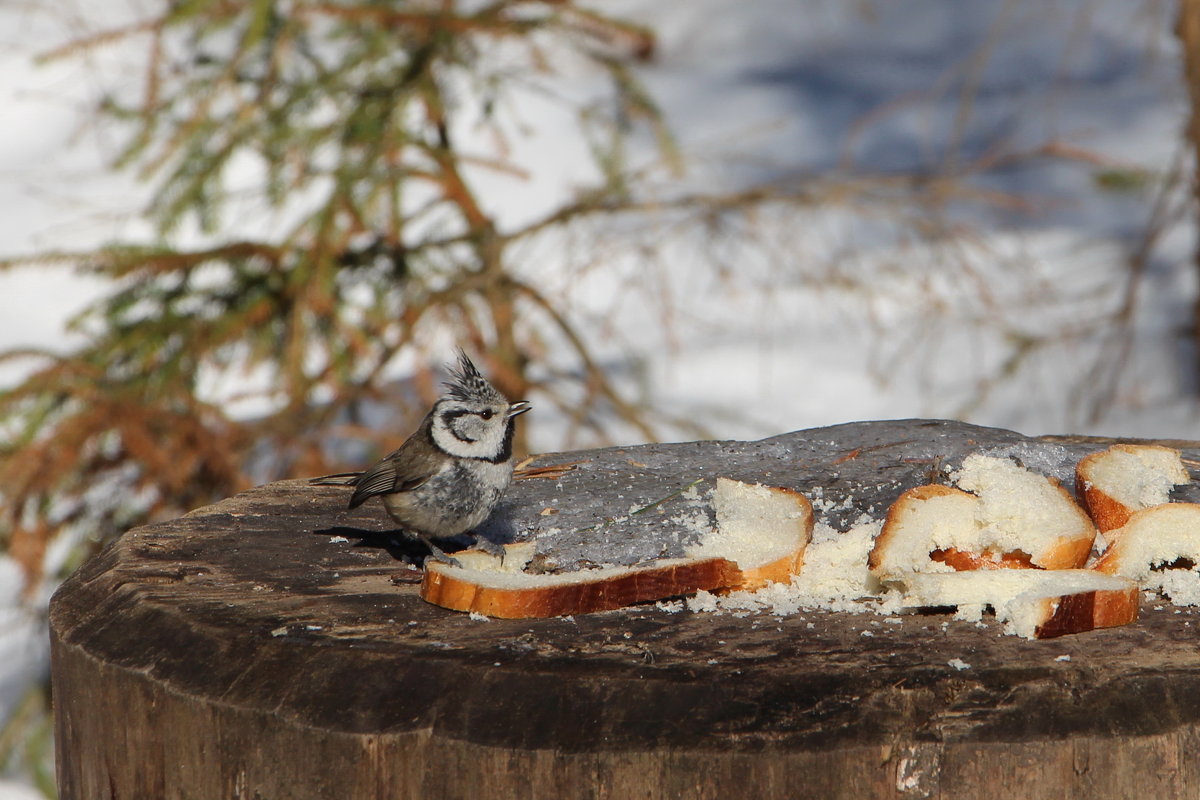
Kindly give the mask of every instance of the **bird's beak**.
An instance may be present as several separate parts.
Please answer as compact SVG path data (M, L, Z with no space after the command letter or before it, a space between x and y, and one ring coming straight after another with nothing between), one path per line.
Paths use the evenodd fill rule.
M507 416L510 419L522 414L531 409L531 404L527 401L517 401L517 402L510 404Z

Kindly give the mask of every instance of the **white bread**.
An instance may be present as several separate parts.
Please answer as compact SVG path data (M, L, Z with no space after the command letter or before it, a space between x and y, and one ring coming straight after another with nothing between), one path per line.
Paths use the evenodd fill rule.
M1062 487L1044 477L1025 470L1010 460L971 454L955 477L961 489L938 485L919 486L902 494L889 510L884 526L869 556L869 567L880 578L914 572L947 572L965 569L1021 568L1068 569L1084 566L1097 532L1092 522Z
M539 575L523 571L535 554L532 542L507 546L504 559L477 551L456 553L460 567L428 561L421 589L421 598L449 609L507 618L547 617L600 611L707 590L756 588L772 581L787 581L799 568L814 525L811 504L801 493L785 488L765 487L719 478L712 497L718 526L682 559L660 559L643 566L617 566Z
M506 568L499 557L473 551L455 554L463 568L437 562L427 564L420 592L425 601L453 610L476 613L499 618L540 618L610 610L644 602L705 590L717 589L738 584L742 576L733 562L719 558L657 560L646 566L601 568L550 574L529 574L514 566ZM512 562L514 558L506 553L503 562Z
M812 504L802 493L791 489L751 484L719 477L712 496L717 528L687 554L692 557L719 557L728 559L738 564L742 577L737 589L752 590L773 582L786 583L801 569L806 548L811 538L814 522Z
M867 555L882 524L882 520L867 520L846 531L838 531L827 524L817 523L811 540L805 550L801 570L786 583L776 582L756 590L713 593L701 592L687 600L686 606L693 611L738 614L748 612L787 616L805 609L819 609L857 613L880 610L879 600L884 590L879 581L867 568Z
M971 454L955 477L959 486L977 495L981 501L980 516L985 528L986 549L1006 554L1025 553L1033 566L1045 569L1065 569L1081 567L1086 563L1096 536L1096 528L1068 491L1055 481L1027 470L1007 459Z
M1136 584L1131 580L1080 569L1049 570L1033 569L1006 569L985 571L938 573L910 573L892 583L901 593L900 604L912 608L937 607L991 607L1008 632L1022 637L1043 639L1101 628L1128 624L1137 618L1140 593Z
M868 557L868 566L874 574L883 576L919 572L953 571L953 567L931 556L939 551L979 548L978 497L949 486L932 484L913 488L903 493L890 507L883 526Z
M1097 532L1089 518L1061 486L1006 459L971 454L954 476L961 489L936 484L909 489L892 505L869 558L869 567L883 583L900 592L903 607L953 606L978 612L990 606L1009 632L1028 638L1045 638L1128 623L1137 617L1138 589L1134 582L1081 569L1087 559Z
M1134 512L1169 502L1170 491L1173 486L1190 482L1190 477L1182 461L1180 451L1159 445L1116 444L1106 450L1088 454L1076 466L1076 494L1100 531L1106 533L1123 527Z
M1134 580L1144 588L1160 590L1178 605L1200 605L1200 505L1191 503L1166 503L1133 512L1124 526L1111 532L1112 544L1092 568L1102 573L1121 576Z

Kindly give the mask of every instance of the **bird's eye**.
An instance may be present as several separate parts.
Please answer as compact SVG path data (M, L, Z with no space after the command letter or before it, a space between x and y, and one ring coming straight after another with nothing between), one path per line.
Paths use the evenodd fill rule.
M485 420L490 420L494 415L494 410L488 409L482 412L481 412L480 416Z

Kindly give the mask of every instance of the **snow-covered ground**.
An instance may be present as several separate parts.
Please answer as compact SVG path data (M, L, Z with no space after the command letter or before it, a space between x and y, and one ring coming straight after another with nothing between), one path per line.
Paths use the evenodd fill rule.
M1159 192L1162 181L1188 164L1180 136L1187 115L1177 46L1171 35L1172 7L1150 0L867 1L691 0L687 3L618 0L603 7L649 24L658 34L657 58L640 69L688 158L688 172L661 187L662 193L727 190L762 184L825 188L822 204L722 218L744 237L711 238L705 229L622 219L580 234L530 240L515 254L524 273L565 303L625 388L649 406L722 437L747 438L856 419L947 415L1031 433L1066 432L1200 439L1195 350L1185 338L1197 282L1190 260L1195 230L1184 186ZM92 245L143 230L135 216L146 190L104 168L120 139L113 130L84 126L79 113L126 54L102 53L97 61L32 63L71 30L70 12L51 13L31 1L0 4L0 256ZM593 176L566 118L544 101L531 101L521 116L529 138L513 140L513 154L532 175L527 181L482 173L473 177L507 226L535 218ZM0 346L69 347L64 321L105 289L101 283L54 266L0 274ZM0 639L0 713L13 707L21 685L45 666L45 648L30 615L11 597L0 613L13 624ZM943 206L921 208L893 188L894 205L850 201L848 193L911 173L953 177ZM545 405L528 418L536 450L575 444ZM1140 281L1123 336L1098 324L1125 302L1133 263ZM0 365L0 381L14 381L22 365ZM649 143L637 139L632 158L650 158ZM0 596L13 580L0 560ZM618 429L615 438L632 442L637 432ZM687 437L687 427L674 426L665 435Z

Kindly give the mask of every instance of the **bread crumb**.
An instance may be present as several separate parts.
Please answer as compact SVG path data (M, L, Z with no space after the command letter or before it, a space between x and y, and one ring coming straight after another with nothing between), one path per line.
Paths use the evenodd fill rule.
M686 600L686 604L688 609L694 612L702 612L717 613L723 610L719 604L717 596L708 591L700 590Z
M708 592L699 592L686 601L688 609L695 612L722 613L743 616L754 613L770 614L778 616L796 616L802 611L814 609L858 613L892 614L894 606L884 600L881 586L867 568L867 556L882 526L882 520L867 519L843 533L824 523L816 523L811 541L806 549L802 568L789 584L774 583L755 591L733 592L718 596Z
M887 624L900 625L919 608L955 606L953 619L991 628L991 613L1006 633L1033 639L1044 599L1054 600L1047 587L1043 595L1024 596L1027 586L1028 570L1002 570L964 576L984 586L979 592L956 594L952 602L917 602L931 598L913 596L913 589L889 575L886 587L868 568L868 559L884 523L865 514L844 532L818 520L814 527L800 569L788 583L772 583L758 590L715 594L704 590L674 605L659 604L661 609L724 614L740 618L756 615L792 618L793 625L805 623L801 612L812 610L880 615ZM966 497L969 501L970 552L982 543L1001 552L1025 552L1035 564L1040 564L1043 549L1048 559L1064 537L1082 539L1085 533L1091 545L1095 529L1065 491L1027 463L977 453L967 457L960 470L946 470L965 491L937 496ZM1180 605L1200 606L1200 581L1195 571L1176 570L1155 573L1163 585L1154 587ZM948 564L929 564L929 541L923 539L916 548L930 577L951 578L959 574ZM850 507L843 496L828 500L819 487L808 494L815 509L828 512ZM693 521L696 528L711 526L710 520L697 514ZM1085 589L1091 591L1100 575L1088 572ZM876 636L874 630L850 629L861 637ZM971 666L956 658L950 664L961 670ZM948 632L952 623L943 617L940 630ZM1015 582L1020 591L1010 592L1006 582ZM883 626L875 619L866 623L877 630ZM960 542L951 540L938 545L958 547ZM1055 460L1055 473L1064 465ZM804 627L810 630L816 626L810 621ZM1057 581L1071 576L1055 575ZM938 630L933 623L924 629Z
M1143 588L1159 592L1177 606L1200 606L1200 577L1194 569L1165 569L1160 571L1151 571L1147 577L1142 582ZM1160 610L1163 606L1156 606L1156 610Z
M1054 660L1057 662L1067 662L1071 661L1071 657L1068 653L1063 655L1057 656Z
M959 671L970 669L971 665L959 658L953 658L947 662L948 665Z
M957 606L955 614L953 615L954 619L970 622L981 623L986 604L963 603Z

